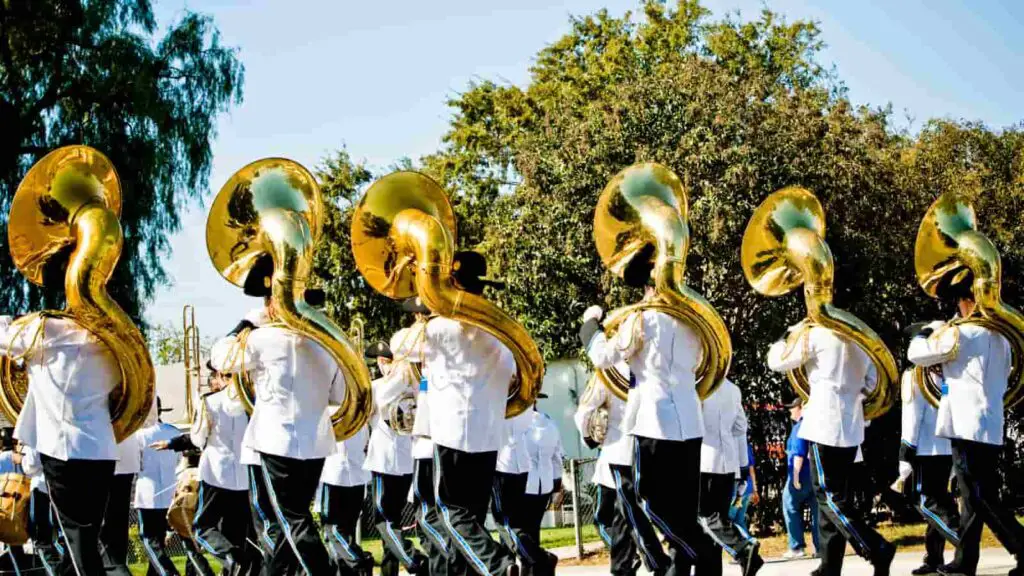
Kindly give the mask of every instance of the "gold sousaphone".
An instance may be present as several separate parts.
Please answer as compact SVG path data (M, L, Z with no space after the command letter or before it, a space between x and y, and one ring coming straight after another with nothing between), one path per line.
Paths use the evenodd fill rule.
M654 245L654 274L656 294L654 299L619 308L609 313L604 323L605 333L614 334L625 320L635 312L650 309L661 311L687 324L696 331L702 344L702 359L696 374L696 388L701 399L707 398L721 383L727 374L732 358L731 338L723 319L705 298L685 284L685 262L689 247L688 202L685 187L676 174L666 167L655 163L643 163L631 166L618 173L607 185L599 198L594 219L594 234L596 246L603 263L614 274L621 277L627 265L645 246ZM619 398L626 399L629 388L629 381L615 369L598 371L598 378Z
M949 326L968 324L980 325L993 330L1004 336L1011 345L1013 366L1003 404L1008 410L1024 399L1024 370L1020 367L1024 359L1024 317L1021 312L1004 302L1001 297L1001 260L999 252L989 238L979 231L973 206L960 196L946 193L936 200L928 210L920 225L915 245L915 269L920 286L929 296L938 297L939 288L944 279L958 281L969 273L973 273L973 293L977 305L971 317L955 319ZM937 407L942 393L934 381L926 376L925 369L917 367L915 371L915 382L926 399Z
M45 268L52 258L62 255L69 246L73 247L64 278L64 287L67 303L64 311L45 311L22 317L13 322L9 332L14 338L36 318L66 317L72 319L99 339L110 351L119 368L121 379L110 396L110 410L116 441L121 442L144 424L154 402L154 367L142 334L105 288L121 254L124 239L119 220L122 201L120 184L116 171L107 157L93 148L79 145L63 147L49 153L31 168L17 189L9 212L8 237L12 259L21 273L34 284L43 285ZM10 422L15 422L24 402L27 384L18 365L23 359L5 359L0 376L0 408Z
M372 184L358 204L352 218L351 242L356 265L370 286L392 299L404 299L417 294L432 313L475 326L493 335L512 351L517 365L517 376L511 385L505 417L517 416L534 404L542 382L544 363L537 346L521 325L483 297L458 289L451 275L455 251L456 226L454 213L446 195L439 185L425 174L409 171L399 171L383 177Z
M877 370L877 386L864 400L864 417L869 420L883 415L892 407L898 375L895 359L879 336L856 316L832 305L834 273L833 257L825 239L825 215L821 204L813 193L801 187L789 187L771 194L755 211L748 223L742 240L741 263L747 280L756 291L767 296L782 296L803 284L807 315L802 329L818 326L826 328L860 347L869 357ZM811 391L802 366L786 374L795 391L805 402ZM787 339L790 350L803 330L795 330Z
M278 323L317 342L334 358L345 377L345 399L332 416L332 424L337 440L348 439L365 425L372 408L369 373L361 355L349 341L344 331L322 312L305 302L304 295L311 269L317 241L322 230L323 202L320 189L311 173L298 163L282 158L268 158L251 163L234 174L222 188L212 204L207 222L207 248L214 266L225 279L241 287L249 271L261 256L271 255L274 263L271 290ZM308 384L327 386L328 382Z

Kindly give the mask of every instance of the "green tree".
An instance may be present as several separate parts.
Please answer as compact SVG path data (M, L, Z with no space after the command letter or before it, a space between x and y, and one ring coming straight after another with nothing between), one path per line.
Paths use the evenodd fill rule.
M150 0L5 0L0 2L0 211L5 215L16 187L29 166L53 148L69 144L88 144L109 155L122 181L124 202L121 219L125 240L123 254L108 288L114 297L136 321L141 323L144 304L166 279L161 259L168 251L168 235L180 229L179 212L184 202L201 194L207 188L216 118L242 98L243 69L235 49L221 45L218 31L210 18L188 11L159 36ZM63 287L28 288L10 260L6 233L0 236L0 295L11 312L61 304Z
M156 365L166 365L184 361L184 340L182 330L169 323L150 327L147 341L150 348L150 353ZM207 358L213 342L209 336L201 336L199 347L200 351L200 358Z

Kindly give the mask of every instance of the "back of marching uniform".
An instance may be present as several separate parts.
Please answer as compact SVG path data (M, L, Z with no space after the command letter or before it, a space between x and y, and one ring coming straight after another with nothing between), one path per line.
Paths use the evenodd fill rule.
M524 576L543 575L553 575L558 561L557 556L539 547L541 524L553 497L561 491L564 451L562 447L560 434L557 427L548 415L538 411L535 404L531 415L530 426L524 438L526 451L529 457L530 465L523 500L524 533L533 541L538 543L538 556L523 564L522 572ZM547 398L546 394L538 393L538 399Z
M688 325L668 314L652 309L635 312L622 323L616 333L608 338L600 328L601 308L593 306L585 314L580 337L590 359L597 369L609 369L622 362L628 364L632 377L624 418L624 430L633 440L633 481L639 504L652 524L664 535L670 550L670 566L658 569L686 575L697 562L705 537L698 522L697 498L678 498L679 494L699 494L701 438L703 434L702 411L697 393L695 372L702 359L702 343L696 332ZM643 286L649 278L649 269L646 275L640 271L626 283ZM655 297L654 289L647 285L645 299Z
M533 411L527 411L503 422L502 445L498 452L497 464L492 489L492 510L502 541L520 560L525 574L527 567L537 566L543 574L549 561L538 539L530 530L528 510L526 504L526 487L531 467L530 457L527 446L527 438L533 419Z
M743 568L743 574L748 576L756 573L764 563L759 554L759 543L743 529L732 522L729 515L735 489L735 479L739 471L748 468L746 442L748 423L742 404L742 396L738 387L726 378L714 393L703 401L704 434L701 453L701 480L699 504L700 522L711 541L714 552L707 555L709 560L701 574L718 575L722 573L721 549L725 550Z
M366 487L370 480L370 473L364 469L365 453L369 437L368 429L364 427L348 439L337 443L337 452L326 459L313 511L319 514L330 556L341 576L368 576L373 573L374 557L361 549L356 539L356 529L363 506Z
M863 520L859 511L855 509L849 473L864 437L863 397L876 386L877 374L869 356L856 344L823 327L800 325L789 330L799 330L796 341L788 343L785 338L774 343L768 351L767 364L772 371L783 373L803 366L810 388L810 394L803 411L800 437L811 442L810 454L812 483L820 511L821 573L825 576L837 575L841 572L847 540L856 552L874 565L876 575L886 576L895 553L895 548Z

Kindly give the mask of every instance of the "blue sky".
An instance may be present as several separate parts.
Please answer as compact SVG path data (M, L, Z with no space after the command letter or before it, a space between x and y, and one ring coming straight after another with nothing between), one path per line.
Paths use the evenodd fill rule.
M158 18L166 24L186 9L213 15L226 44L239 47L246 70L245 101L219 122L219 135L215 142L211 189L202 193L207 202L233 172L253 160L267 156L287 156L313 168L323 156L344 145L354 157L383 168L400 157L415 158L438 149L449 115L444 102L478 78L525 84L534 53L567 32L569 15L592 13L604 7L617 16L640 5L636 0L395 0L391 1L313 0L155 0ZM744 18L754 18L764 5L790 18L819 21L827 47L822 62L835 65L854 102L876 105L891 103L902 123L905 110L914 127L931 117L981 120L996 128L1024 121L1020 100L1024 92L1024 2L906 1L704 0L716 15L739 10ZM146 312L150 322L179 324L183 304L195 304L202 334L225 334L255 302L222 279L209 262L205 247L205 207L192 205L165 261L173 284L160 290Z

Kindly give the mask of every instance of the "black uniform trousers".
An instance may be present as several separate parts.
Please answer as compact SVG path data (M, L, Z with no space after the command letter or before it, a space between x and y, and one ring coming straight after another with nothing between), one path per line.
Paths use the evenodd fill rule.
M413 479L413 474L396 475L373 472L372 477L371 491L375 514L375 524L384 544L381 566L381 576L397 576L400 564L405 567L410 574L424 574L427 570L426 557L413 546L412 542L403 535L402 516Z
M598 484L594 520L598 533L609 549L610 555L610 575L615 576L635 576L639 561L629 522L617 504L617 490Z
M420 534L420 542L427 557L429 572L431 576L446 576L450 549L445 534L445 528L440 517L436 503L434 488L433 458L423 458L415 460L413 487L417 526Z
M522 498L523 518L524 529L520 533L531 541L537 543L537 554L541 558L530 563L523 563L521 572L522 576L551 576L555 574L555 567L557 563L557 556L545 550L539 545L540 539L540 530L543 519L552 498L552 493L534 494L525 493Z
M851 491L850 472L856 457L857 447L835 447L812 443L810 452L812 484L818 504L819 516L819 540L821 544L821 563L820 568L822 576L838 576L841 572L847 540L858 554L872 563L885 550L891 548L891 544L865 522L855 507Z
M167 515L168 509L137 509L139 534L149 565L146 576L167 576L180 574L167 554L164 543L168 529Z
M636 436L634 440L634 481L638 502L652 524L664 535L669 547L670 566L663 573L672 576L685 576L690 574L691 567L699 561L698 551L706 547L706 540L698 521L698 498L679 497L686 494L699 495L700 474L699 466L701 438L678 441L648 438Z
M249 501L253 519L252 525L256 543L259 545L262 556L262 564L265 569L279 542L283 540L281 529L276 521L273 507L263 474L261 465L248 465L249 489ZM264 569L261 573L266 573Z
M185 576L213 576L214 573L205 556L193 540L182 538L181 541L186 554L185 572Z
M706 557L707 562L701 559L701 574L721 575L723 568L721 550L723 549L742 566L746 566L750 555L756 553L755 541L731 521L729 514L735 488L735 474L700 473L699 513L700 523L710 541L705 544L709 547Z
M99 535L100 544L104 562L108 572L121 573L121 569L126 570L129 540L129 520L131 507L132 489L135 478L135 474L114 474L107 498Z
M54 536L56 532L54 525L53 513L49 496L46 492L38 489L32 490L29 511L29 535L32 540L34 552L38 557L47 576L54 576L60 563L61 555L58 551Z
M448 574L468 574L469 570L459 566L461 560L468 564L470 569L482 575L504 575L515 562L514 556L503 546L494 541L484 525L497 459L497 452L470 453L435 444L434 466L436 499L447 534L458 554L451 554Z
M1013 508L1002 504L999 494L998 462L1002 446L957 439L951 440L954 467L962 497L962 513L960 525L960 544L957 548L953 565L961 572L973 574L979 561L980 543L983 525L988 525L992 532L1008 552L1017 557L1019 566L1024 560L1024 527L1015 519Z
M50 497L56 516L58 527L65 540L65 552L57 571L61 575L91 576L104 573L103 560L99 550L99 534L107 499L107 492L114 477L115 462L111 460L60 460L41 453L40 458Z
M371 574L374 563L372 555L362 550L356 540L356 530L359 517L363 507L366 485L348 486L337 486L321 483L319 497L321 512L320 518L323 528L329 554L340 576L359 576Z
M223 563L229 561L240 568L248 565L253 561L251 548L246 543L249 527L250 515L239 513L248 507L248 493L243 490L229 490L200 481L197 510L193 520L192 527L195 542L204 551L218 558Z
M263 476L273 510L275 520L280 526L282 537L275 547L270 561L264 563L264 573L277 576L298 569L308 576L324 576L333 573L327 551L322 542L310 508L318 486L324 463L322 458L305 460L261 453Z
M944 549L947 538L955 547L960 543L957 531L959 527L959 512L953 498L948 489L952 465L952 456L916 456L913 463L914 489L912 496L914 506L926 522L925 543L926 552L924 563L929 566L938 567L944 564Z
M525 573L528 566L535 574L546 574L553 573L547 554L539 543L539 531L535 534L532 529L531 516L526 496L527 473L515 474L495 472L492 488L492 508L495 520L499 525L499 532L508 549L520 558Z
M630 534L634 541L642 561L650 572L657 574L662 573L668 569L672 561L670 557L665 553L660 540L645 512L638 501L634 484L635 474L632 466L611 464L610 468L616 485L616 507L619 513L629 524Z

